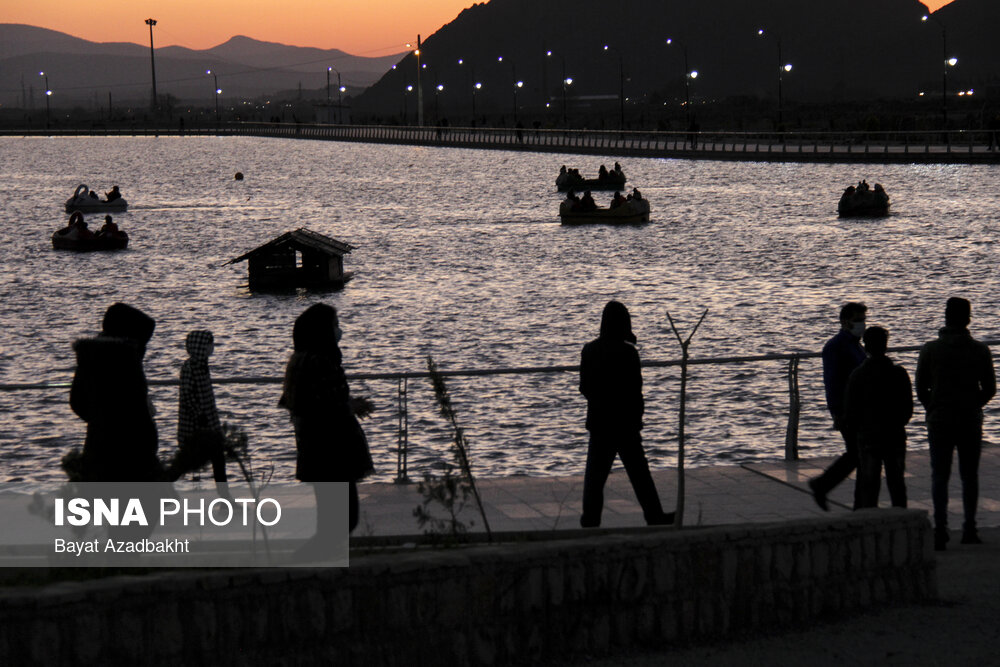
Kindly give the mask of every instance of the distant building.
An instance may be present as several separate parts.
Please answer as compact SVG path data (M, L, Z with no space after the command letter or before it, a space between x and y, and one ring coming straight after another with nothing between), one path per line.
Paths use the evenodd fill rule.
M356 248L352 245L306 229L301 228L282 235L265 244L229 261L226 265L248 260L249 289L259 291L300 287L315 288L340 288L353 276L353 272L345 272L343 268L343 256Z

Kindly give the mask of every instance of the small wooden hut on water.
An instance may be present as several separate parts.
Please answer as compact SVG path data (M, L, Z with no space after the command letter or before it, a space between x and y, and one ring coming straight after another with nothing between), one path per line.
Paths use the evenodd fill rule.
M343 256L356 248L352 245L306 229L301 228L281 235L265 244L229 261L226 265L248 260L249 286L251 290L276 290L300 287L313 288L340 288L353 276L353 272L345 272L343 268Z

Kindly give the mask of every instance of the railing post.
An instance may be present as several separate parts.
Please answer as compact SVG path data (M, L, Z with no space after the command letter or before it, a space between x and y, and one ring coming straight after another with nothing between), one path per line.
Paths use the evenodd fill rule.
M798 377L799 356L795 355L789 360L788 369L789 403L789 417L786 429L785 444L785 461L791 461L798 460L798 428L800 412L800 399Z
M397 459L397 473L394 483L399 484L411 483L407 472L408 438L408 415L407 392L407 378L403 377L398 379L397 395L398 407Z

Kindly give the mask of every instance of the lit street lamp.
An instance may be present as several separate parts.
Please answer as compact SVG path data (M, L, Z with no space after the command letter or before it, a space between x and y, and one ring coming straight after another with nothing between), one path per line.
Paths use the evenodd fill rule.
M515 66L513 62L511 62L512 77L513 85L513 115L514 123L517 123L518 110L517 99L518 90L524 86L523 81L517 79ZM503 62L503 56L498 56L498 62Z
M568 122L567 117L567 86L572 84L572 79L567 77L566 70L565 57L560 54L559 56L562 66L562 77L561 81L563 105L563 121L566 126ZM546 56L549 57L553 56L553 52L550 50L546 52Z
M783 118L782 117L782 88L783 74L791 71L793 67L791 63L785 63L782 58L781 37L776 35L777 53L777 65L778 63L777 76L778 108L777 125L777 130L782 131ZM762 37L766 37L764 29L758 29L758 35Z
M472 120L472 125L475 126L476 118L476 94L482 87L482 82L474 82L472 90L472 111L473 115Z
M149 25L150 39L150 51L151 59L152 81L152 92L151 109L155 110L157 106L157 100L158 100L156 88L155 69L153 38L153 26L155 26L157 22L155 19L149 18L144 22Z
M337 73L338 97L338 124L342 124L342 94L345 89L341 84L341 73L335 67L327 67L327 103L329 108L330 98L330 71L332 70Z
M439 104L438 99L439 95L444 89L444 84L438 84L435 89L435 123L440 125Z
M209 74L213 76L215 95L215 114L217 124L220 120L219 107L219 97L222 91L218 86L217 78L217 74L210 70L206 70L206 74Z
M947 82L948 68L957 65L958 59L954 57L949 57L948 54L946 28L942 22L934 15L924 15L921 19L924 23L931 19L938 25L941 31L942 41L943 66L942 75L942 113L944 130L947 131L948 122L947 101L947 91L948 87Z
M607 45L603 46L604 51L614 51L618 54L619 62L619 78L620 88L619 92L620 106L620 128L624 131L624 86L623 63L623 59L621 51Z
M414 52L416 58L417 72L416 80L417 98L417 122L418 126L424 126L423 107L423 101L421 81L421 64L420 60L421 52L421 39L419 34L417 37L417 45ZM406 47L411 47L411 44L407 44Z
M472 90L471 104L472 108L472 125L475 126L476 110L476 92L482 85L476 82L475 71L474 67L470 62L469 67L469 84ZM465 64L466 64L463 58L459 58L457 62L458 65L464 68Z
M692 116L690 109L690 82L698 77L698 72L695 70L690 70L688 63L688 53L686 45L676 41L682 50L684 65L685 89L685 106L687 113L687 123L689 127L691 126ZM672 38L667 38L666 45L673 45L675 42Z
M407 121L407 101L408 95L413 89L413 85L408 85L404 88L403 95L403 124L406 125Z
M51 89L49 87L48 78L44 71L40 71L39 74L40 76L44 77L45 82L46 116L46 129L50 128L50 101L49 99L52 93Z

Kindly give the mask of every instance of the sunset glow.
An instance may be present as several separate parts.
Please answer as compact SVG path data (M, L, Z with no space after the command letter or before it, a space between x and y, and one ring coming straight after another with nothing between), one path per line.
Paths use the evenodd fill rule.
M55 30L95 42L125 42L149 44L149 28L145 23L147 18L155 18L154 38L156 47L175 45L196 49L211 48L237 35L297 46L340 49L354 55L383 56L405 50L405 43L414 41L419 33L425 38L453 19L465 8L474 4L474 0L378 0L367 2L346 1L290 0L275 2L260 0L176 0L166 3L148 1L98 0L88 4L82 14L78 5L61 0L12 3L4 10L2 22L19 23Z
M51 29L96 42L117 42L148 43L147 18L155 18L154 38L157 47L175 45L202 50L218 45L237 35L297 46L340 49L354 55L380 56L398 52L405 43L414 41L417 34L427 37L452 20L465 8L474 4L474 0L374 0L366 2L349 1L289 0L275 3L262 0L176 0L167 4L149 1L97 0L88 4L82 15L77 5L61 0L37 0L10 4L5 10L2 22L26 24ZM930 10L935 11L953 0L923 0Z

